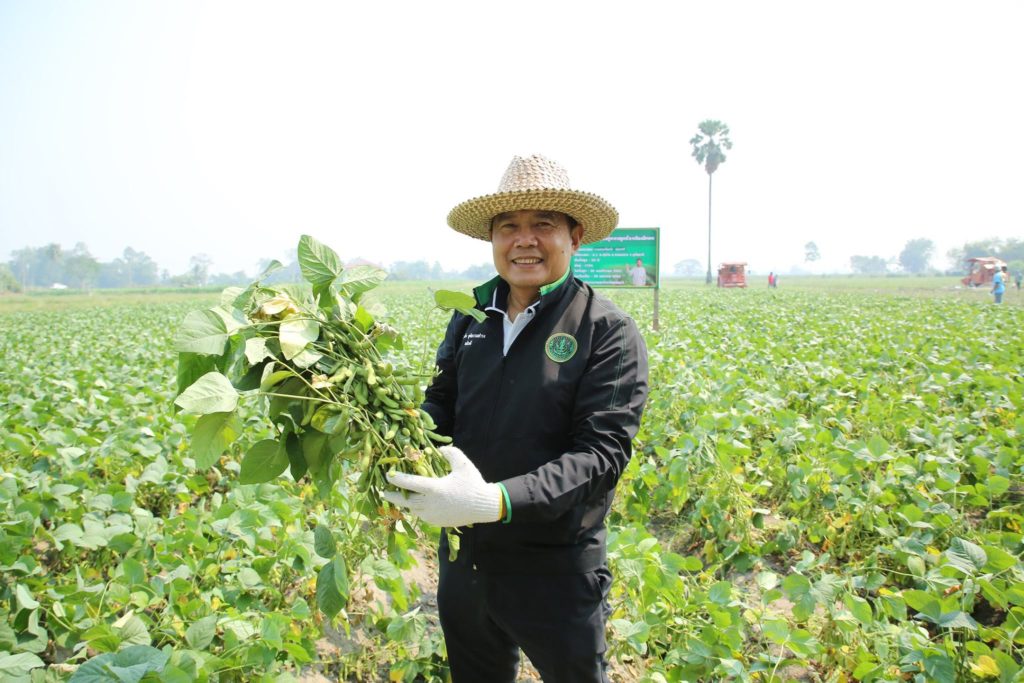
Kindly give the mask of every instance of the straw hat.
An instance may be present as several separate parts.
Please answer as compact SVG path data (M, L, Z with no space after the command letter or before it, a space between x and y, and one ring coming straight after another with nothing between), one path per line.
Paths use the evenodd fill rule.
M606 237L618 224L618 211L602 197L589 193L570 189L568 176L564 168L557 163L540 155L525 157L514 157L503 177L496 193L470 199L452 208L447 218L448 225L457 231L490 242L490 222L498 214L519 210L557 211L572 216L583 228L582 243L594 243Z

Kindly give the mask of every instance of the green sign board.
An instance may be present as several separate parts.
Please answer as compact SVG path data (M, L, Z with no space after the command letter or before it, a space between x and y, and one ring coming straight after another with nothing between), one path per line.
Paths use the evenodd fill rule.
M596 243L581 246L573 258L573 269L574 275L594 287L658 287L659 228L620 228L615 230L606 238Z

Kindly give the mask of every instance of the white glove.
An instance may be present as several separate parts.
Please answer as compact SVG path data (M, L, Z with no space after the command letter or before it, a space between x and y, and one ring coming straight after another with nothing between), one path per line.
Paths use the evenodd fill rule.
M451 466L451 473L441 478L426 477L403 473L387 473L387 479L391 484L413 492L383 492L382 496L393 505L407 508L422 520L433 525L445 527L455 527L478 523L499 521L502 494L498 484L485 482L478 470L461 450L452 446L446 446L439 449Z

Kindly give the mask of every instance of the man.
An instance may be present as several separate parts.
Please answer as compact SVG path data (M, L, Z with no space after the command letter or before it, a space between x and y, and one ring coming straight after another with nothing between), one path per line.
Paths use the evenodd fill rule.
M993 294L995 304L1001 304L1005 290L1005 282L1007 270L1007 266L1003 265L1000 270L996 272L993 278L993 286L991 292Z
M571 258L580 245L604 239L617 225L618 212L599 196L570 189L565 170L545 157L514 158L496 193L465 201L450 212L447 224L457 231L490 242L498 277L474 290L478 308L487 314L483 323L461 314L453 315L437 355L438 374L428 389L423 407L455 445L441 449L453 467L450 475L437 479L395 473L388 481L406 491L385 493L390 502L408 508L429 524L458 528L458 554L451 560L452 529L442 533L439 558L438 608L454 682L514 682L521 647L547 683L607 682L605 628L611 575L607 567L605 522L616 483L627 465L648 391L646 346L633 320L571 273Z
M634 267L629 270L633 286L638 287L644 287L647 283L647 272L643 265L642 259L638 258Z

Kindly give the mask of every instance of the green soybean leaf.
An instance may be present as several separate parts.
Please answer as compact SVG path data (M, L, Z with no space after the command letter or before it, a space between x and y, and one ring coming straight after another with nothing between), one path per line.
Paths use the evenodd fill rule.
M19 434L9 433L4 435L3 439L5 447L22 455L27 455L32 452L32 445L25 437Z
M242 460L239 481L243 484L253 484L267 482L279 476L288 467L289 461L284 449L279 442L273 439L265 439L258 442L251 447Z
M224 353L228 337L227 328L222 317L210 310L188 312L183 324L178 331L175 342L175 350L182 352L188 352L206 355L220 356Z
M295 481L299 481L309 470L302 451L302 446L299 437L293 432L288 432L285 438L285 448L289 462L291 476Z
M321 290L329 286L344 270L341 261L336 252L309 235L303 235L300 239L297 251L300 269L305 280L311 284L315 290Z
M728 675L740 679L744 679L748 678L748 672L740 661L732 658L723 658L720 662L721 669Z
M174 403L180 407L186 414L204 415L219 412L233 412L237 405L239 395L226 376L213 370L202 376L178 396Z
M322 567L318 574L316 586L317 605L321 612L332 618L341 611L348 599L348 581L345 563L340 556L336 556L333 560Z
M977 630L978 623L968 614L962 611L954 611L952 612L943 613L938 621L938 625L947 628L965 628L971 630Z
M31 670L37 668L44 666L44 662L34 654L28 653L8 654L4 653L0 655L0 679L5 680L12 680L23 677L28 676Z
M328 442L328 435L319 432L307 431L300 435L303 458L310 472L315 475L320 473L325 464L325 455L329 457L330 454L324 452Z
M732 584L727 581L719 581L712 586L708 593L708 600L713 603L724 606L730 602L731 598Z
M809 658L817 654L820 649L820 643L807 631L803 629L794 629L786 646L797 655L805 658Z
M177 371L177 395L179 395L201 377L207 373L216 369L217 357L191 353L179 353Z
M312 662L312 658L305 648L295 643L287 642L283 644L283 649L288 652L295 661L301 664L306 664Z
M19 609L24 610L33 610L39 607L40 603L36 600L34 598L28 588L21 584L17 584L15 590L16 603Z
M811 591L811 585L809 580L801 574L790 574L782 581L782 588L791 599L795 599L807 594Z
M1017 563L1017 558L996 546L987 545L983 547L987 557L987 561L983 570L986 572L999 573L1013 566Z
M779 619L771 619L765 621L762 626L762 633L770 640L778 644L787 643L791 635L790 625L785 620Z
M873 616L870 604L868 601L858 596L847 594L843 599L844 603L854 617L864 626L870 626L873 622Z
M1011 483L1009 478L999 475L992 475L987 478L985 483L988 488L990 496L993 498L997 498L1003 495L1009 490Z
M367 265L361 265L347 269L337 281L339 287L352 301L357 301L361 294L374 288L387 278L387 272L376 267Z
M292 370L280 370L278 371L274 371L264 377L261 382L260 389L261 391L266 392L271 391L273 388L286 379L287 379L295 374Z
M479 322L483 322L486 318L486 314L475 308L476 302L472 296L464 293L446 290L439 290L434 292L435 303L441 308L445 310L455 310L465 315L469 315Z
M204 650L211 644L216 634L216 627L218 618L215 614L200 619L188 627L185 634L185 639L191 648L197 650Z
M334 557L336 553L336 542L331 531L325 525L317 525L314 531L314 549L317 555L326 559Z
M374 324L375 321L373 315L366 309L362 306L357 306L357 307L353 314L353 319L364 333L368 332Z
M936 683L956 683L956 670L953 661L948 657L944 655L939 655L931 654L925 656L923 663L927 680Z
M938 623L938 621L941 617L941 607L938 597L924 591L912 589L907 589L902 592L903 599L907 605L921 613L934 623Z
M122 643L134 645L149 645L151 642L151 637L145 624L138 616L132 615L127 619L116 623L117 631Z
M684 557L678 567L679 570L690 572L700 572L703 568L703 563L697 556L689 555Z
M170 655L153 647L144 645L134 645L115 653L102 654L86 662L78 668L69 683L110 683L115 680L121 683L139 683L148 672L158 673L162 672Z
M240 434L242 427L242 421L235 412L219 412L204 415L199 418L193 431L192 440L192 447L197 469L203 470L207 469L215 463L227 448Z
M184 670L176 666L169 664L163 670L160 675L160 679L161 683L192 683L197 679Z
M972 575L981 570L987 563L987 556L984 549L975 544L960 538L953 538L949 548L944 554L951 565L959 569L968 575Z
M867 446L869 451L874 457L879 458L886 454L890 447L889 443L882 437L876 434L869 439Z

